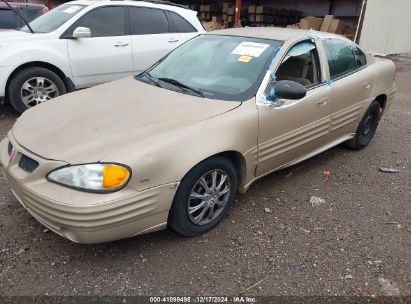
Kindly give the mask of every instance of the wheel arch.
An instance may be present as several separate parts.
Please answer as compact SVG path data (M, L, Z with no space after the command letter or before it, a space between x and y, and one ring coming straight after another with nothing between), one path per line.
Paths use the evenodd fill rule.
M382 94L378 95L375 99L379 104L382 112L383 110L384 112L386 104L387 100L387 95L385 94Z
M16 74L23 70L27 68L34 67L40 67L51 70L51 71L55 73L61 78L65 85L67 92L72 92L75 88L73 83L71 79L67 76L65 74L61 69L54 65L46 62L40 61L33 61L22 64L13 70L13 71L8 78L6 84L5 90L6 94L6 98L8 99L8 89L11 81Z
M231 161L233 164L236 170L238 179L238 189L240 190L243 185L244 186L247 169L246 161L244 157L240 152L233 150L229 150L221 152L220 152L207 157L201 160L196 163L186 172L182 178L186 177L189 172L196 166L205 161L216 157L223 157Z
M220 156L224 157L230 160L234 165L236 169L238 177L238 189L241 189L241 186L243 186L245 182L245 178L247 170L246 166L246 161L244 157L240 152L232 150L228 150L220 153L218 153L207 158L207 159Z

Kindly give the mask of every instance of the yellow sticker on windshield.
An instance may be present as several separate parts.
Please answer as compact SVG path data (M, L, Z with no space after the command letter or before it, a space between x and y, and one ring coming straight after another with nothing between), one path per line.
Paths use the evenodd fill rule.
M238 61L246 63L247 63L253 58L250 56L246 56L242 55L244 56L240 56L238 60Z

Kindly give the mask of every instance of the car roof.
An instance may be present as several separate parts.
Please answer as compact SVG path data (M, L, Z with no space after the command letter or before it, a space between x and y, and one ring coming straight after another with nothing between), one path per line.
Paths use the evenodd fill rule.
M14 8L17 7L25 7L29 6L34 7L45 7L45 5L36 3L32 3L14 2L9 2L7 3L11 5L10 6ZM9 7L4 2L0 2L0 7Z
M146 0L148 1L140 0L76 0L74 1L67 2L64 4L72 4L85 5L87 6L97 4L123 4L141 6L149 6L154 7L158 5L159 6L178 7L178 8L190 10L187 6L182 5L173 3L166 0Z
M285 41L293 38L319 36L326 38L334 38L345 39L345 37L338 35L324 32L320 32L312 30L308 30L288 28L274 27L245 27L241 28L232 28L212 31L207 33L209 34L235 36L251 37L256 38L269 39L281 41Z

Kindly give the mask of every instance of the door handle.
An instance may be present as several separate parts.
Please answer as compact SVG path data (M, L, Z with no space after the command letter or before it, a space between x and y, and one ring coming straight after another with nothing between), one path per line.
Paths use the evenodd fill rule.
M368 82L364 83L363 88L366 90L370 89L371 86L369 82L367 81Z
M116 42L118 43L114 44L115 47L124 47L129 45L129 43Z
M179 39L173 38L169 38L168 42L171 43L175 43L179 41Z
M328 104L329 98L327 97L322 97L317 103L318 108L319 107L322 107Z

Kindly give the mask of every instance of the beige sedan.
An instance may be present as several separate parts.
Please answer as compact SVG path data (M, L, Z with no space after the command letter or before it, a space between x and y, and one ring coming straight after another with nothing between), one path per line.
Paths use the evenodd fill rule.
M343 142L356 150L366 147L375 133L381 116L393 101L395 67L392 62L367 55L356 45L342 37L318 32L278 28L244 28L217 31L198 36L175 50L143 74L63 96L25 112L0 144L1 168L16 198L37 220L53 231L77 243L100 243L133 236L171 227L185 236L199 235L216 226L232 205L237 192L245 192L255 180L274 171L293 165Z

